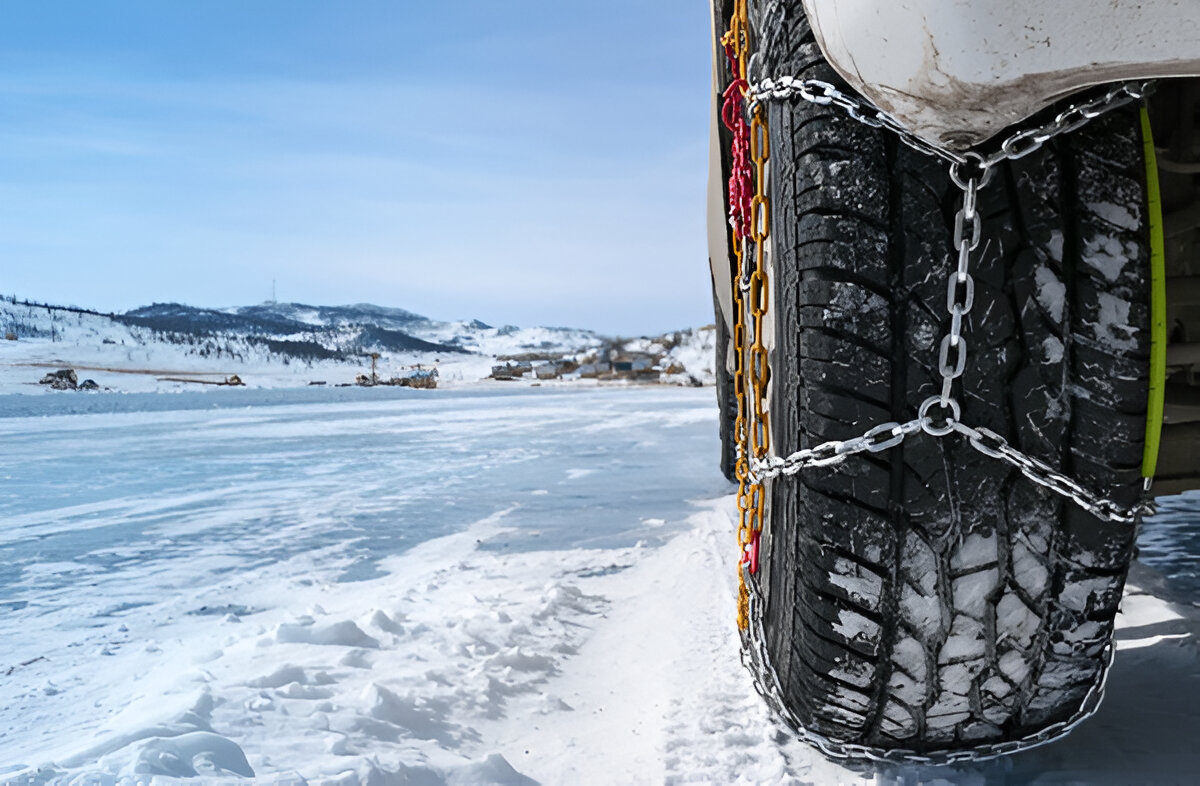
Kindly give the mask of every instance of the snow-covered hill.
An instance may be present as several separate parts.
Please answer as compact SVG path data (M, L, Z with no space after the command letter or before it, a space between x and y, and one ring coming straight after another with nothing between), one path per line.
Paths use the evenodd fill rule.
M175 333L232 333L250 336L273 336L276 340L311 341L331 351L353 354L363 351L386 351L473 352L490 355L537 351L573 352L600 345L602 338L591 331L562 328L520 328L512 325L496 328L479 321L441 322L402 309L366 304L339 306L312 306L304 304L267 302L263 304L225 309L201 309L174 303L156 304L130 311L116 317L119 322Z
M287 387L314 384L351 384L358 374L371 373L371 354L377 354L377 374L382 380L435 366L441 384L475 383L487 377L498 358L516 355L560 356L577 360L652 350L662 357L663 368L676 370L664 380L684 384L712 383L713 330L686 330L656 338L612 339L587 330L552 327L491 326L479 321L438 321L406 310L367 304L324 306L274 302L223 309L207 309L172 303L158 303L119 314L12 299L0 297L0 333L11 340L0 342L0 392L30 392L47 369L76 368L80 380L92 378L102 387L135 391L173 389L202 382L219 383L234 375L253 387Z

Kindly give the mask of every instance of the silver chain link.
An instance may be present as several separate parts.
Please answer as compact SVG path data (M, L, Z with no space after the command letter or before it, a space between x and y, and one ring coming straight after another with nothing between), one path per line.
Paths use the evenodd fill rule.
M1155 87L1153 81L1139 81L1116 84L1105 93L1082 103L1073 104L1059 114L1051 121L1039 127L1025 129L1006 138L998 150L986 160L989 165L1005 160L1015 160L1036 151L1047 141L1056 136L1074 131L1099 116L1118 108L1145 99Z
M920 152L940 158L950 163L966 163L966 156L943 147L926 141L912 133L891 115L858 98L845 93L830 83L821 80L797 78L790 75L764 79L750 86L747 93L750 112L760 102L786 100L797 97L819 106L836 106L852 118L873 128L883 128L893 133L905 144Z
M922 403L919 417L902 424L891 422L872 427L861 436L842 441L831 441L795 452L784 458L771 456L750 460L750 478L755 483L781 477L794 476L806 468L831 466L842 463L849 456L865 452L877 453L896 447L910 435L923 431L936 438L955 432L967 438L971 446L983 455L1009 463L1030 480L1062 496L1070 499L1096 517L1109 522L1132 526L1143 516L1155 512L1151 502L1143 502L1130 508L1123 507L1113 501L1096 495L1068 476L1013 447L1004 437L985 427L974 428L961 423L959 404L951 397L945 405L939 396L933 396ZM951 414L940 419L927 414L933 407L946 408Z
M1087 101L1070 106L1046 124L1021 130L1005 138L994 153L956 152L917 137L887 113L820 80L786 76L764 79L749 88L750 112L759 102L797 98L822 106L836 106L858 122L894 133L906 146L949 163L951 180L963 193L963 201L954 221L953 242L958 261L947 282L947 307L951 324L939 347L938 370L943 382L940 393L923 401L914 420L881 424L852 439L827 442L795 452L784 458L770 456L750 461L750 476L755 482L796 475L805 468L833 466L858 453L879 453L900 445L907 437L922 432L937 439L956 432L982 455L1006 462L1031 481L1075 503L1099 519L1134 527L1142 517L1155 511L1149 499L1129 508L1091 492L1073 479L1011 445L1005 438L990 429L963 424L960 406L953 395L953 384L964 373L968 346L962 334L963 320L973 307L975 284L969 270L971 254L981 243L982 220L978 210L978 192L989 183L995 165L1033 153L1054 137L1073 131L1095 118L1149 95L1153 82L1125 82ZM1063 737L1098 710L1115 652L1113 642L1107 642L1098 676L1071 717L1023 738L964 749L925 754L903 749L884 749L836 741L803 726L789 708L767 651L756 577L745 577L750 589L750 626L743 634L743 660L755 679L756 690L800 737L830 757L933 765L988 759L1037 747Z
M954 421L949 424L954 430L968 439L972 447L984 455L1005 461L1017 469L1028 479L1074 501L1078 505L1099 519L1134 527L1143 516L1153 514L1155 510L1153 503L1147 500L1129 508L1123 507L1112 500L1095 495L1073 479L1055 470L1045 463L1014 448L1002 436L984 427L972 428L958 421Z
M966 164L973 155L958 152L922 139L902 125L896 118L865 100L846 93L826 81L788 76L778 76L763 79L751 85L747 94L750 112L759 102L785 100L797 97L817 105L838 107L852 118L873 128L883 128L893 133L906 145L920 152L942 159L951 164ZM1015 160L1036 151L1052 138L1076 130L1091 120L1114 109L1145 98L1153 88L1152 80L1118 83L1104 93L1078 104L1073 104L1045 124L1022 130L1007 137L995 151L985 156L974 154L975 158L990 166L1005 160Z

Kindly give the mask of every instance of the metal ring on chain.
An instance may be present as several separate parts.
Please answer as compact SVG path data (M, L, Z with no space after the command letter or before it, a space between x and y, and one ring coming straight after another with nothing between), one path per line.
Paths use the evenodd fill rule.
M984 188L990 181L993 174L993 162L989 162L983 155L973 151L963 154L963 161L951 163L949 170L949 174L952 181L960 190L964 191L968 190L968 182L973 179L976 181L976 188Z
M932 396L923 402L918 411L918 417L923 431L932 436L937 437L945 436L955 431L955 424L961 421L961 411L960 406L954 398L950 398L943 404L940 396ZM928 414L930 409L936 405L944 409L949 409L952 414L942 419L944 425L938 426L933 418Z

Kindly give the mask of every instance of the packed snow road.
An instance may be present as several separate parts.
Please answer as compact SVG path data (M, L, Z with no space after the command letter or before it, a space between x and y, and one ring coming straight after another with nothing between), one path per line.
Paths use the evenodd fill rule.
M1002 761L930 770L839 766L787 737L768 715L739 664L733 618L732 500L716 468L716 416L712 390L657 389L521 390L479 391L216 391L182 395L0 396L0 782L113 782L123 777L252 776L267 782L406 783L904 782L1125 781L1175 779L1196 768L1194 701L1200 696L1193 589L1139 568L1121 620L1122 646L1102 713L1064 742ZM1169 538L1158 532L1154 553L1184 563L1177 546L1200 504L1184 499L1175 506Z

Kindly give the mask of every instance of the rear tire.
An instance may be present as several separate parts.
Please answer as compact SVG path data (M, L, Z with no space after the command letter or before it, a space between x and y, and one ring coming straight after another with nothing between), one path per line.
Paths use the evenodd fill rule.
M802 725L836 740L882 748L941 751L1021 738L1074 715L1102 673L1136 533L1132 527L1103 522L952 436L938 440L919 433L887 453L855 455L839 465L771 483L758 590L763 599L767 652L789 710ZM1112 113L1020 160L1000 167L980 196L984 240L972 261L976 300L963 328L970 350L965 375L955 389L966 424L992 428L1022 450L1127 506L1139 500L1149 366L1149 255L1143 161L1136 109ZM950 237L959 198L944 165L828 107L773 100L768 107L771 148L772 317L777 341L771 355L770 406L776 455L859 434L877 423L912 419L921 401L941 390L935 359L947 326L946 279L952 267ZM797 0L787 0L780 42L786 51L772 71L843 84L821 56Z

